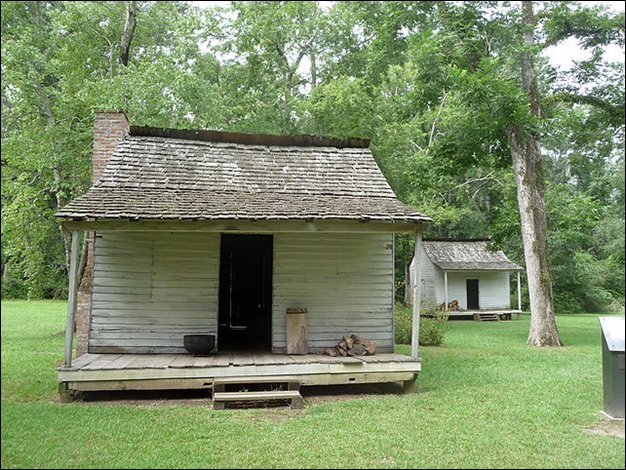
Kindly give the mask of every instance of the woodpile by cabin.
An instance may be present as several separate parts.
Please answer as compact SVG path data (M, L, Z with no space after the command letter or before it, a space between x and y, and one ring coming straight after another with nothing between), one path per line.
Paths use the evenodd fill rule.
M319 354L327 355L333 357L344 356L342 357L351 356L357 356L374 355L378 345L373 341L354 334L347 336L343 336L336 346L332 347L327 347L322 351Z
M442 311L448 310L455 311L461 311L462 309L460 308L458 300L457 301L456 299L449 302L446 310L446 303L444 302L439 306L439 310Z

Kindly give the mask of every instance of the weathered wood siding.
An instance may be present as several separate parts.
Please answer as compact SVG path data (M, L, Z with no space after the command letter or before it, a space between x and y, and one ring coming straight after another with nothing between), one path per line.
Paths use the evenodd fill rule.
M189 333L217 334L218 308L220 233L154 232L99 232L95 247L92 318L89 351L93 353L171 353L184 352L182 336ZM286 310L290 307L307 307L308 349L314 352L333 345L345 334L357 334L377 342L380 352L393 352L393 282L392 233L276 233L274 237L274 249L272 342L274 351L283 352L286 347Z
M458 300L460 308L467 309L466 279L479 279L479 306L481 310L486 309L510 309L510 273L507 271L469 272L448 272L448 301ZM445 302L445 291L443 271L437 268L437 294L438 304Z
M424 250L422 250L421 257L421 295L424 302L421 308L429 308L435 304L436 304L436 278L438 269L428 256ZM411 273L414 274L414 260L411 263Z
M154 232L99 232L96 239L95 248L91 331L89 345L89 352L167 353L184 352L182 335L190 333L216 334L218 313L218 295L220 235L216 233Z
M286 349L286 309L292 307L303 307L308 309L307 323L309 351L314 352L336 344L343 335L357 334L377 342L380 352L393 352L393 261L392 257L393 235L386 233L277 233L274 237L274 277L272 343L276 353Z

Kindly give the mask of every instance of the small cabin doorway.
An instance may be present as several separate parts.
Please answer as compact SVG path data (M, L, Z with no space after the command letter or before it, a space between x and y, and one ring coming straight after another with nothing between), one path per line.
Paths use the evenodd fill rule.
M221 241L220 267L218 343L220 351L229 350L248 350L271 351L272 270L273 254L273 235L256 235L222 234Z
M479 279L466 279L466 285L467 307L468 310L479 310Z

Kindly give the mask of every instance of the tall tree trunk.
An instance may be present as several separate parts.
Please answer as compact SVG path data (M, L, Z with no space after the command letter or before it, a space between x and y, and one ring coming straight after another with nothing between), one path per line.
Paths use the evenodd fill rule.
M120 45L119 63L124 66L128 66L130 51L130 47L134 34L136 24L137 2L135 1L125 1L126 17Z
M552 278L547 239L547 227L541 168L541 156L538 137L524 134L519 125L508 130L508 136L512 156L517 187L517 193L521 224L529 292L531 317L530 329L527 344L535 346L561 346L554 314Z
M522 78L532 117L537 120L536 126L524 127L517 125L511 126L507 131L514 168L529 290L531 317L530 329L527 344L535 346L562 346L559 336L554 313L551 266L548 249L544 178L542 170L540 140L538 121L541 117L541 107L531 50L534 44L533 35L536 24L531 1L522 1L523 23L526 28L524 39L527 46L522 65Z

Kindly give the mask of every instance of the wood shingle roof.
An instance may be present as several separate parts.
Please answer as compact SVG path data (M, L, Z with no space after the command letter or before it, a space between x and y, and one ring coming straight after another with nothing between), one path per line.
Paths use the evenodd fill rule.
M247 144L245 134L229 134L225 136L245 136L232 142L216 139L212 140L174 131L156 133L154 129L132 128L131 133L114 151L102 176L87 193L71 202L57 213L58 217L75 220L127 219L134 220L181 220L214 219L277 220L290 219L309 220L326 219L423 223L432 220L399 201L378 167L368 147L359 142L354 146L330 146L332 141L295 146L292 140L274 141L264 145L258 136Z
M450 271L486 271L490 270L511 271L516 271L524 269L509 260L507 256L501 251L490 251L488 248L488 242L484 240L466 240L462 241L450 240L423 240L423 249L432 262L443 270Z

